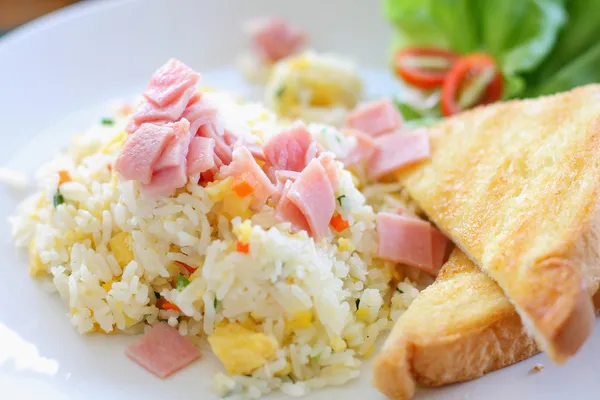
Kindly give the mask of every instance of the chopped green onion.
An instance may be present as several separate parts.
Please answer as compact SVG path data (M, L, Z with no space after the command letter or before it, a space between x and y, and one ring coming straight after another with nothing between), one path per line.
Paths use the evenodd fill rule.
M101 120L101 124L104 125L110 126L114 125L115 122L114 119L110 118L102 118Z
M404 293L401 289L397 288L396 289L397 291L402 294Z
M338 143L341 143L341 140L339 136L337 135L335 135L335 138Z
M320 359L321 353L319 353L316 355L311 357L312 360L314 361L318 361Z
M359 309L360 299L356 299L356 305L357 311Z
M65 200L59 189L58 188L56 192L54 195L53 200L53 204L54 208L58 207L58 205L65 203Z
M216 310L218 303L218 301L215 296L214 303L214 309Z
M161 297L160 293L159 293L155 291L154 294L157 300L158 299Z
M340 206L342 206L342 199L346 197L346 195L339 195L341 196L337 197L337 201L339 202Z
M176 289L180 291L188 285L190 284L190 282L186 277L181 274L178 274L176 278Z
M281 98L283 95L286 89L285 86L282 86L278 88L275 94L277 98Z

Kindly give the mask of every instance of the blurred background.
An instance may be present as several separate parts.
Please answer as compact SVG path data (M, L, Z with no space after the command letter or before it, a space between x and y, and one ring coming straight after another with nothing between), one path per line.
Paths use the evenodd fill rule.
M0 35L22 24L52 11L77 2L77 0L0 0Z

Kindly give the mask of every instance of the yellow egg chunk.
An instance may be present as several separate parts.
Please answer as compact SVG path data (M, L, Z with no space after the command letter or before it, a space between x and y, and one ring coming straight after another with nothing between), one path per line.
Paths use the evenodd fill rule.
M368 309L364 308L359 308L356 313L356 317L363 320L367 320L369 316L369 313Z
M285 322L285 327L290 330L301 329L305 329L311 326L313 318L312 312L309 309L304 311L300 311L295 313L293 318Z
M121 267L125 267L130 262L134 259L134 254L132 248L132 238L130 233L126 232L121 232L109 239L109 248L115 257L116 261Z
M352 252L356 249L355 247L349 239L345 238L339 238L338 241L338 247L339 251L346 252Z
M252 226L251 221L247 220L242 223L238 225L235 226L232 231L236 236L238 240L244 243L248 243L250 239L250 237L252 230Z
M275 339L262 333L256 332L236 323L230 323L226 325L215 327L213 334L208 337L208 340L214 353L223 364L226 370L232 374L249 374L273 358L279 346Z
M127 133L124 131L120 131L117 135L112 138L105 146L104 145L100 151L101 152L107 154L113 153L114 152L122 147L124 143L127 138Z
M248 196L241 198L233 192L229 192L224 196L223 201L223 214L231 219L235 217L250 218L251 216L250 205L252 201L252 196Z
M225 194L231 192L232 179L233 178L229 177L221 181L216 181L211 183L206 186L205 190L211 199L216 202L223 201Z

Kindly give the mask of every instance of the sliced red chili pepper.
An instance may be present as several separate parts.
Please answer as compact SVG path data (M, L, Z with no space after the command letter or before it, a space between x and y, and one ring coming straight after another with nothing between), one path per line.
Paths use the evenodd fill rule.
M459 57L456 53L447 50L432 48L407 48L396 53L394 61L396 74L407 83L422 89L433 89L441 87L447 74L450 70L455 62Z
M489 55L482 53L474 53L469 55L462 57L456 62L448 74L442 88L441 99L441 108L443 116L450 116L466 109L481 105L489 104L499 100L501 98L503 89L503 78L494 59Z

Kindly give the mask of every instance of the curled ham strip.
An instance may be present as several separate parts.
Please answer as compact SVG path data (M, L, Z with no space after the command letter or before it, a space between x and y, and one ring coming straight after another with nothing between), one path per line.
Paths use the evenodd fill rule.
M342 129L342 133L346 136L351 136L356 138L356 145L344 159L343 162L345 166L351 166L370 159L377 150L377 145L373 137L358 130L345 128L347 129Z
M286 129L274 136L267 142L263 148L266 160L271 165L277 170L287 170L300 172L307 166L307 153L313 142L312 137L306 126L302 123L297 123ZM316 156L316 147L313 147L315 154Z

